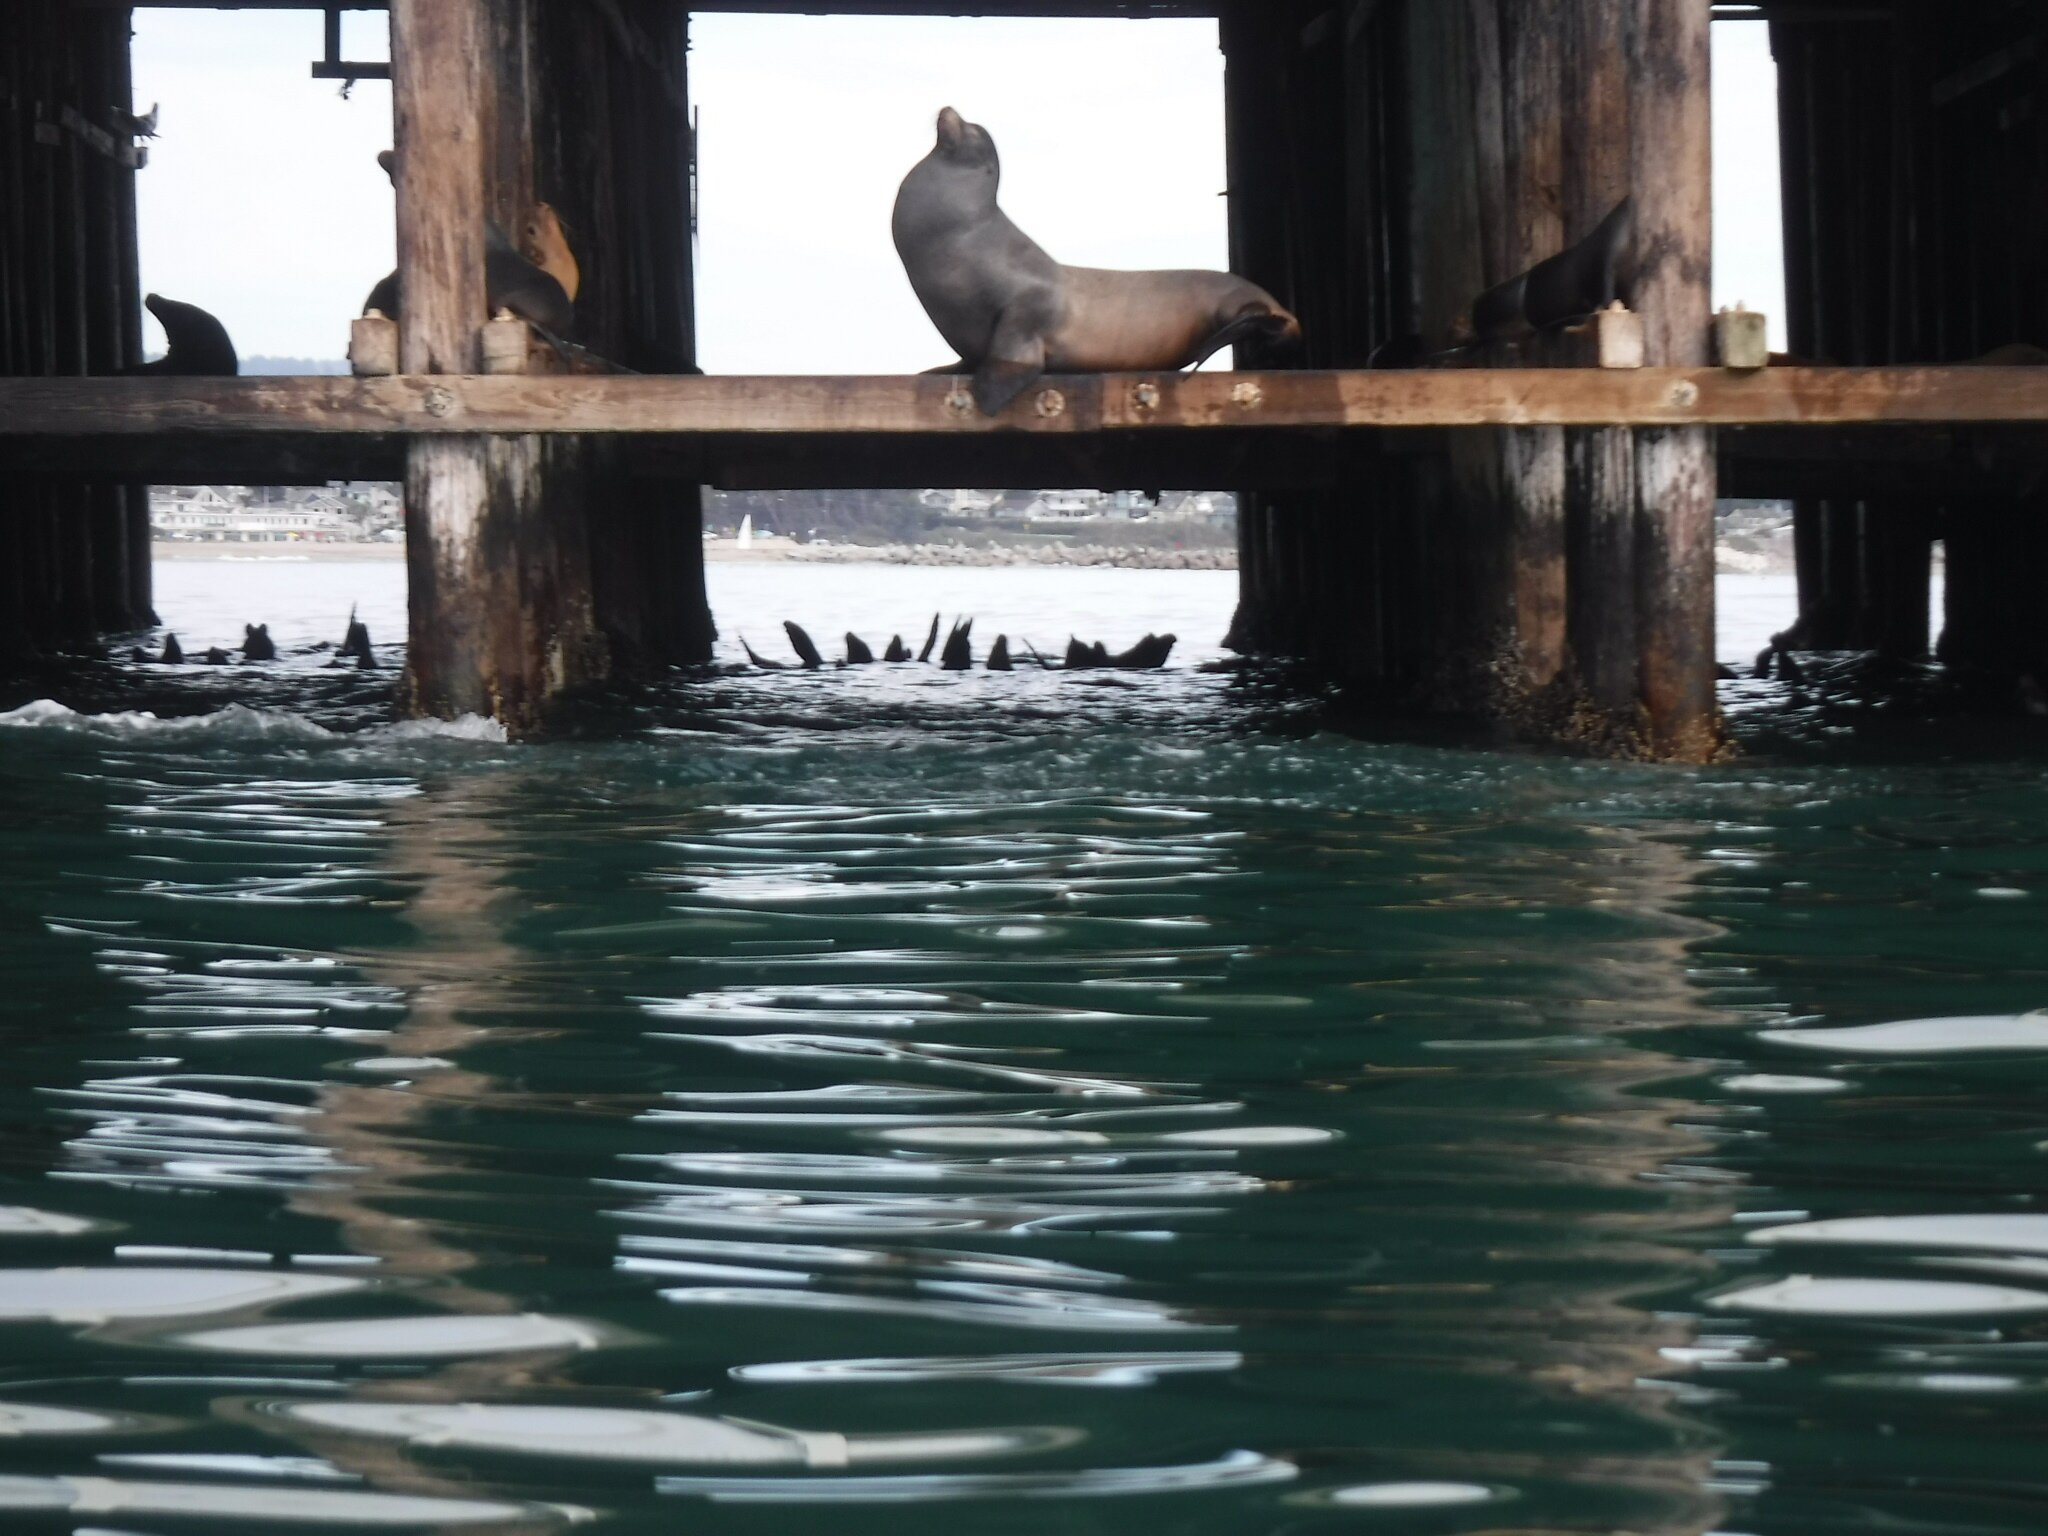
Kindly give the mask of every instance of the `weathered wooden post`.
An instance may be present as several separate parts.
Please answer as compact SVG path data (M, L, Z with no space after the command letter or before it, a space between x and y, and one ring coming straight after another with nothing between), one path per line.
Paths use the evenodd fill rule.
M1639 697L1634 560L1636 495L1632 435L1626 428L1599 427L1569 430L1566 435L1567 483L1568 644L1581 687L1614 735L1633 733ZM1564 243L1585 239L1631 190L1629 82L1623 46L1628 0L1570 0L1561 19L1562 128L1567 146L1562 173Z
M548 449L537 439L448 434L418 436L409 447L406 482L410 639L406 701L412 713L438 716L489 715L517 734L534 730L552 699L605 675L606 659L591 613L587 545L549 505ZM392 0L392 35L399 262L403 308L399 362L407 374L475 374L481 367L481 334L488 317L484 271L485 220L496 200L488 172L507 159L498 135L527 133L523 103L499 102L496 59L489 51L509 0ZM521 188L510 204L521 206L531 195Z
M1649 366L1704 367L1711 359L1712 204L1710 0L1631 0L1627 39L1632 177L1636 216L1635 308L1644 320ZM1714 647L1714 523L1717 477L1713 433L1704 427L1641 430L1636 439L1637 535L1635 546L1641 694L1652 753L1660 758L1704 762L1720 747Z
M1561 105L1564 19L1574 0L1523 0L1502 10L1507 269L1521 273L1565 247L1563 185L1566 150ZM1546 688L1564 671L1567 651L1566 444L1562 428L1509 428L1504 431L1504 470L1512 505L1512 599L1520 687L1530 691Z

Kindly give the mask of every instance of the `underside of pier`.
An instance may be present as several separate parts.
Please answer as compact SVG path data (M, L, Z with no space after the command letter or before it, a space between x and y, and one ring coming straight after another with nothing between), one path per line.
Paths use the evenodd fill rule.
M1737 326L1711 315L1710 0L1212 0L1209 4L602 0L390 0L402 317L393 377L266 380L115 378L140 360L133 179L144 151L108 104L128 102L128 7L97 0L20 0L0 15L0 657L15 659L149 621L147 481L405 480L412 612L408 702L421 713L482 712L536 732L555 698L627 673L709 657L698 487L1056 484L1242 489L1238 649L1305 662L1388 709L1471 712L1607 751L1695 761L1716 751L1712 520L1716 493L1796 501L1803 644L1925 654L1931 545L1948 547L1947 659L1987 674L2048 676L2048 622L2029 591L2046 549L2048 347L2048 0L1952 7L1932 0L1780 0L1726 11L1768 18L1781 68L1792 357L1765 369ZM689 10L1217 17L1225 57L1233 265L1300 315L1308 342L1292 373L1048 379L993 421L948 379L705 379L694 368L687 26ZM578 232L577 356L486 375L485 220L516 230L542 201Z

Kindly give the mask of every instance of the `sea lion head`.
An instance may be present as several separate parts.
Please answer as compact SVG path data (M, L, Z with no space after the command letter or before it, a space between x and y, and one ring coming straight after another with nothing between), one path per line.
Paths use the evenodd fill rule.
M965 169L980 171L993 177L999 175L999 157L992 137L984 127L966 121L956 109L949 106L941 110L937 122L936 155L952 165Z

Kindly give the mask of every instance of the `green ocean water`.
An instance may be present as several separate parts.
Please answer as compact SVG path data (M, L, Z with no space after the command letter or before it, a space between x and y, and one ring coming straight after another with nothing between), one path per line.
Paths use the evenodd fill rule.
M1233 677L722 676L618 703L569 744L514 748L473 733L372 726L387 684L302 661L258 679L178 681L187 720L122 715L92 689L0 720L0 1527L11 1534L594 1529L623 1532L1703 1533L2036 1536L2048 1523L2048 1015L2048 759L2026 735L1865 751L1827 738L1696 773L1360 742L1300 704ZM1112 617L1136 630L1175 618L1156 592Z

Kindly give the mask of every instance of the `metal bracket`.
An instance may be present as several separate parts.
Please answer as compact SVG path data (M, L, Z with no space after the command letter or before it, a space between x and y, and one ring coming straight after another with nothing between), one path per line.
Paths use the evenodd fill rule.
M311 77L315 79L338 79L343 81L343 94L347 95L358 80L390 80L391 68L388 62L350 62L342 59L341 20L344 7L331 6L324 11L324 57L311 65ZM371 9L366 6L352 6L347 9Z

